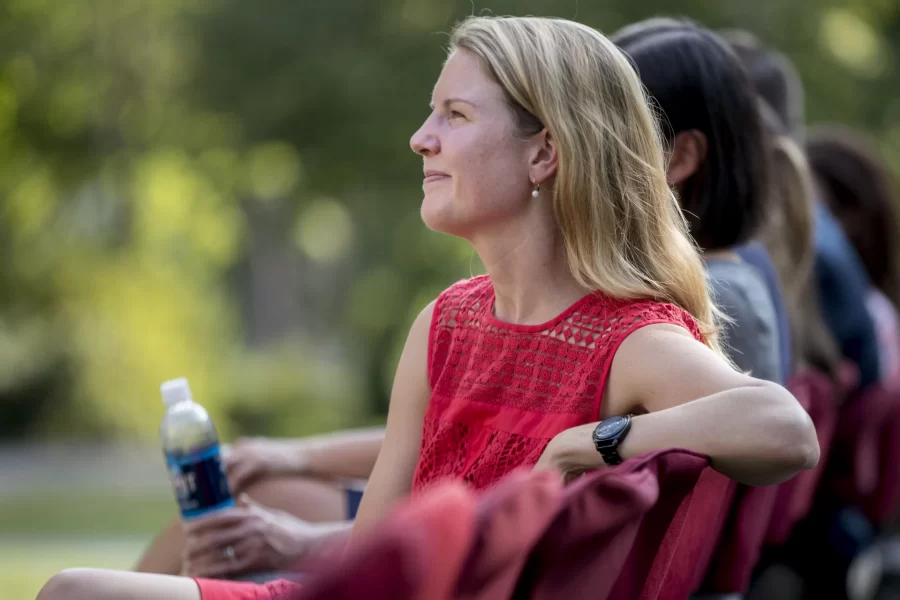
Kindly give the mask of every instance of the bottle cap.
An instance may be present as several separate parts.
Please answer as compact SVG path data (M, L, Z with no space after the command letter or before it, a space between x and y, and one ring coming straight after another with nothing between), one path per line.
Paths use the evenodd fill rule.
M172 406L180 402L192 400L192 396L187 378L179 378L164 382L160 388L164 404L167 406Z

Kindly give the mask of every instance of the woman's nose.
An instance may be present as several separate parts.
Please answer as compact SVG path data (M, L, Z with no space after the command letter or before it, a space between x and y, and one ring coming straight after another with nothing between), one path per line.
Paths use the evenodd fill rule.
M431 129L430 118L413 134L410 140L410 147L416 153L422 156L428 156L436 154L440 151L440 144L439 139L435 132Z

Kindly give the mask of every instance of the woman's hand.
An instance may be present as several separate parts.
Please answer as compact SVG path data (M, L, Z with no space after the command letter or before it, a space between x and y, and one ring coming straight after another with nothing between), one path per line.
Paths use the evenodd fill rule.
M247 485L262 477L287 474L302 474L304 470L304 453L301 445L295 441L287 442L262 438L239 439L224 449L225 468L233 494L246 490Z
M321 536L317 526L300 520L287 513L263 507L243 495L237 507L219 512L210 516L185 522L183 526L186 539L183 558L183 576L224 578L244 573L273 571L287 568L308 553Z
M576 461L577 453L572 452L573 443L577 445L578 441L572 438L577 438L581 434L587 435L586 439L590 440L590 431L586 431L584 426L563 431L553 438L548 444L535 466L534 471L549 470L555 470L559 472L565 484L571 483L589 470L594 470L604 465L596 463L589 465Z

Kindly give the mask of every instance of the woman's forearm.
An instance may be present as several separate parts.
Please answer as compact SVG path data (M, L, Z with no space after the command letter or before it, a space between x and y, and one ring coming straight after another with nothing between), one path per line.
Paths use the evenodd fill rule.
M818 460L819 450L814 426L806 413L786 390L774 384L762 384L733 389L660 411L634 417L630 431L618 448L623 460L650 451L669 448L683 448L707 455L711 460L713 468L731 478L748 485L770 485L786 480L802 470L813 467ZM591 435L596 422L567 430L551 442L557 465L564 470L588 470L604 466L603 459L594 446Z
M345 431L319 437L300 440L296 442L295 450L299 456L300 469L303 474L321 477L334 477L356 479L368 479L371 474L384 440L384 428Z
M341 551L345 548L353 530L354 522L349 520L324 523L319 523L314 525L314 533L307 537L301 538L301 550L297 553L298 557L315 555L323 551L333 549Z

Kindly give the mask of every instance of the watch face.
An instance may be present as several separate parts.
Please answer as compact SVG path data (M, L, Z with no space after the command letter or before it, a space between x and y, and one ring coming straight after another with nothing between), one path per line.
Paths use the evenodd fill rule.
M594 437L598 440L605 440L615 438L626 426L629 420L627 417L620 416L618 417L614 417L604 420L595 430Z

